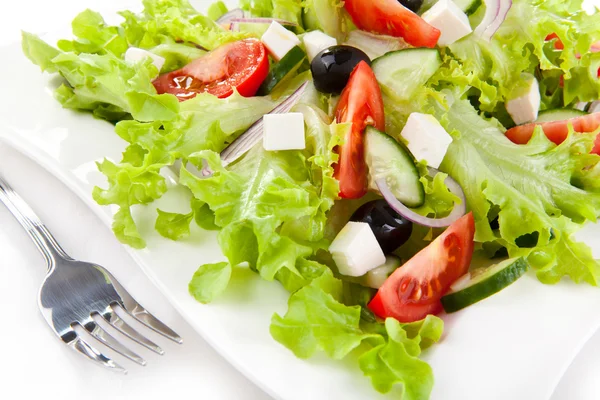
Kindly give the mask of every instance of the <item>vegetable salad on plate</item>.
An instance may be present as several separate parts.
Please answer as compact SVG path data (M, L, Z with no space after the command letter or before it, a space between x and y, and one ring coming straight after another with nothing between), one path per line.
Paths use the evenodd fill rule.
M358 366L380 393L397 387L404 400L428 399L434 383L433 369L418 356L441 339L444 322L436 315L457 312L496 294L529 271L547 285L565 279L597 286L600 279L600 262L593 258L590 248L572 236L586 223L595 222L600 213L600 13L582 11L582 1L540 0L241 0L237 9L216 1L203 15L185 0L143 0L143 12L122 11L120 25L109 26L99 13L85 9L72 22L73 37L51 45L24 31L22 46L28 58L47 72L61 74L63 81L54 94L62 105L114 123L116 134L129 143L120 160L103 160L97 164L108 183L92 192L98 204L115 207L113 230L119 241L139 249L146 245L131 210L152 203L168 191L164 174L170 167L193 198L185 215L157 209L155 229L169 241L188 238L192 223L216 232L226 261L201 265L190 279L189 292L201 303L209 303L225 290L232 276L246 268L290 291L287 313L273 315L270 330L273 338L302 359L321 351L336 359L358 354ZM482 265L472 262L473 255L488 260Z

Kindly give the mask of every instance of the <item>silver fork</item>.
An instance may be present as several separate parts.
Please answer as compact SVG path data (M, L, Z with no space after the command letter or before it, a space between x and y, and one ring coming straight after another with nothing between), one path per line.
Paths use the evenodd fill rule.
M165 352L121 318L127 314L154 331L178 343L182 343L181 337L141 306L118 282L105 268L96 264L74 260L65 252L52 235L22 198L0 177L0 202L4 203L27 232L45 258L48 268L48 272L40 289L38 300L41 312L55 334L68 346L97 364L115 371L126 373L126 369L121 366L96 348L98 343L103 344L117 353L141 365L146 365L145 360L122 343L107 331L112 329L143 346L161 355Z

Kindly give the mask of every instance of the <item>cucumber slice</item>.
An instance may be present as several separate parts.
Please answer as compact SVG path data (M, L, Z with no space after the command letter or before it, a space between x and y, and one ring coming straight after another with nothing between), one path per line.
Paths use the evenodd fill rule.
M417 89L425 84L441 65L442 61L439 53L436 49L418 48L410 48L387 53L373 61L372 68L381 87L383 92L392 97L398 101L405 101L409 100Z
M386 262L380 266L373 269L369 271L364 275L360 277L358 283L364 286L376 289L379 289L387 279L395 270L401 266L401 262L400 258L394 255L386 255Z
M448 313L455 312L480 301L500 291L511 284L523 275L528 270L528 264L525 259L521 257L506 260L500 263L491 266L487 268L481 268L459 279L451 288L451 292L442 297L441 300L444 310Z
M478 9L482 4L482 0L454 0L454 1L459 8L467 15L471 15L477 11Z
M260 87L257 93L260 96L268 95L277 85L293 75L303 63L306 58L306 54L299 46L295 46L277 63L273 65L269 73Z
M565 120L582 116L589 114L581 110L566 108L547 110L540 112L536 121L534 122L548 122Z
M455 4L467 15L471 15L477 11L482 4L482 0L454 0ZM423 4L419 10L419 14L421 15L432 7L439 0L424 0Z
M402 203L409 207L419 207L425 202L425 194L423 185L420 180L420 175L418 171L414 157L405 145L397 141L385 133L378 130L372 127L367 127L365 134L366 142L365 158L369 169L369 188L375 191L378 190L375 180L384 178L392 192Z

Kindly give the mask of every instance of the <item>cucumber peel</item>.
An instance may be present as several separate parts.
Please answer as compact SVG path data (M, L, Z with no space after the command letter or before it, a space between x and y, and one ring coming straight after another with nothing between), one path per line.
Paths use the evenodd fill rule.
M271 67L271 70L259 88L257 95L262 96L267 95L273 91L277 85L291 77L300 67L306 58L306 53L299 46L295 46L277 63Z
M547 110L540 112L536 121L540 123L544 122L548 122L565 120L582 116L589 114L587 112L575 109L565 108L560 108L556 109Z
M387 134L369 126L365 132L365 158L369 171L369 188L378 192L378 187L375 181L384 178L395 197L408 207L419 207L425 202L425 193L416 164L415 158L407 147Z
M444 310L448 313L455 312L480 301L502 290L514 282L519 278L527 271L529 266L524 257L505 260L499 263L486 268L482 268L472 271L470 279L462 288L456 288L441 298L441 300Z

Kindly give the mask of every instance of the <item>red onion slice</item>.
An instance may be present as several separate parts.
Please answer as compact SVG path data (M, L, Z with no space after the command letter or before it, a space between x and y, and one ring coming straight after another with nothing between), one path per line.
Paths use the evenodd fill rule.
M231 23L233 19L240 18L244 18L245 15L243 10L239 8L235 8L226 13L216 20L217 25L218 24L224 24Z
M235 161L257 144L262 139L263 131L263 118L261 117L242 134L220 153L221 160L224 167ZM268 113L273 114L287 113L297 104L309 83L308 81L302 84L299 88ZM202 177L208 177L213 173L207 165L201 171Z
M443 218L431 218L423 216L413 211L402 203L394 196L389 187L383 178L375 180L379 190L392 209L407 219L420 225L433 228L440 228L448 226L466 214L466 200L465 195L460 185L448 175L445 180L445 184L452 193L460 198L461 204L455 205L453 209L449 215ZM433 176L441 171L434 168L428 167L429 174Z
M481 22L474 31L475 34L488 41L490 41L493 36L504 21L512 5L512 0L485 0L486 10L483 20Z

